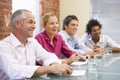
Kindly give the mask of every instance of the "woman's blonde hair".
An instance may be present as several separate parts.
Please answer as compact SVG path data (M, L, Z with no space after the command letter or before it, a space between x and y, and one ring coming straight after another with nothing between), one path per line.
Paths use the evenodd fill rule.
M49 17L50 17L53 16L51 17L55 16L57 16L51 13L45 13L41 18L43 25L46 25L48 21Z

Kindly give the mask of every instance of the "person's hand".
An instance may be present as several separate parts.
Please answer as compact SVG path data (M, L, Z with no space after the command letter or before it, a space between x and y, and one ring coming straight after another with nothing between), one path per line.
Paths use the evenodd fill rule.
M81 57L79 54L75 53L76 54L72 54L69 58L71 60L74 62L74 61L78 61Z
M76 54L72 54L69 58L63 59L62 58L62 63L66 63L66 64L70 65L72 62L77 61L80 59L80 56Z
M82 55L87 59L90 59L92 57L88 54L84 54L86 55Z
M71 74L73 70L72 67L66 64L54 64L50 65L52 71L50 72L52 73L60 75L64 75L62 76L66 75L70 75Z
M75 61L85 61L87 59L86 56L82 56L76 53L70 56L70 57L66 59L62 59L62 63L64 63L69 64L69 65Z
M90 56L89 55L84 55L80 56L79 62L80 61L87 61L85 60L90 59Z
M95 44L93 49L100 48L100 46L96 44Z
M87 57L86 58L86 59L90 59L93 55L94 57L94 52L95 51L92 50L84 52L83 56Z
M100 47L96 48L93 49L95 53L100 53L101 55L104 51L104 48Z
M76 53L77 54L73 54L69 59L73 61L73 62L76 61L85 61L87 58L87 56L83 56Z
M100 45L95 44L93 50L95 51L93 52L99 53L103 53L105 49L104 48L99 46Z

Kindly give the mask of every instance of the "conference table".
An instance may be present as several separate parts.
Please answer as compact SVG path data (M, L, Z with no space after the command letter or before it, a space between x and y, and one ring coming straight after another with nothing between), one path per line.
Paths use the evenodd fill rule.
M83 70L87 72L83 75L81 76L63 76L52 74L46 75L48 76L33 78L29 80L120 80L120 53L113 53L112 55L112 59L111 63L107 66L100 67L97 73L97 79L89 79L88 74L88 63L83 65L72 65L73 69L76 70ZM92 59L88 62L92 62L94 60Z

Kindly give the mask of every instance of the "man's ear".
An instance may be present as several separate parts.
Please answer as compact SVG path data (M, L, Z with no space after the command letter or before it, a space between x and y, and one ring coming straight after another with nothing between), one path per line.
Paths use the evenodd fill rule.
M68 25L64 25L64 29L66 30L67 26Z
M16 28L19 28L21 24L20 25L20 21L15 21L15 24Z

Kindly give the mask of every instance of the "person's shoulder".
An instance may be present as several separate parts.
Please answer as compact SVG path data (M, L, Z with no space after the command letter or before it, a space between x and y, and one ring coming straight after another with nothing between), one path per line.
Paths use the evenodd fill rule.
M3 40L1 40L0 43L0 45L3 45L8 44Z
M57 33L59 34L64 34L65 32L66 31L62 30Z
M2 51L7 51L11 49L12 47L10 44L2 40L1 42L0 40L0 46L1 44L0 49L0 53L1 55Z
M101 35L101 37L102 39L108 41L113 39L108 35Z
M82 35L81 39L84 39L92 37L86 33Z
M40 36L44 35L44 32L40 32L35 36Z
M37 39L36 39L32 37L33 38L28 38L28 42L31 43L37 43L38 42Z
M59 33L62 37L62 38L66 40L66 39L70 38L69 34L64 30L60 31Z
M45 35L44 32L42 32L38 33L35 37L36 39L44 36Z
M12 47L13 40L12 42L9 36L0 41L0 45L2 45L0 47L3 48L7 48L5 49Z
M63 38L60 34L56 33L58 34L55 34L55 38L60 41L61 40L63 40Z
M56 35L55 33L55 37L59 38L63 38L62 37L61 35L57 33Z
M68 33L64 30L60 30L62 31L58 32L58 34L63 35L61 36L68 35Z
M106 35L101 35L102 38L110 38L110 36Z

